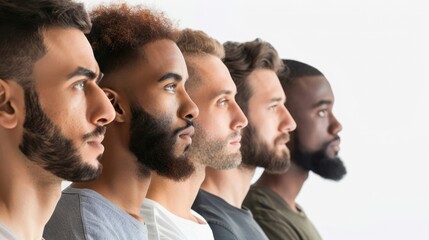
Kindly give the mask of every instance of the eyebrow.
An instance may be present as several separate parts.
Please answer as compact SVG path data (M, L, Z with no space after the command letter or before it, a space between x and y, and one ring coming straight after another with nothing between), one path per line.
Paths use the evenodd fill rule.
M280 97L273 97L275 98L271 98L269 101L270 103L273 102L281 102L282 100L282 98Z
M78 67L76 70L71 73L67 75L67 79L70 79L77 76L83 76L87 77L91 79L95 79L97 76L98 75L94 72L88 69L82 67ZM98 78L98 80L101 80L100 75L102 78L102 74L100 74Z
M222 95L229 95L233 93L231 90L222 90L216 94L215 97Z
M312 106L314 107L312 108L315 108L319 107L323 105L331 105L332 103L332 101L328 100L321 100Z
M161 82L171 78L177 81L181 81L182 80L182 76L178 74L174 73L168 73L164 75L157 81L160 82Z

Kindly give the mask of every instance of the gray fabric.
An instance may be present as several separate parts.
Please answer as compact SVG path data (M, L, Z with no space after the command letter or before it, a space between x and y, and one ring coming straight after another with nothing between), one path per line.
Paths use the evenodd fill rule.
M5 226L1 224L0 225L0 240L18 240L19 238L13 234L11 230L10 230Z
M248 209L244 208L239 209L229 204L225 201L217 196L214 195L203 190L199 190L198 194L192 208L194 210L204 217L209 224L213 232L214 238L220 240L267 240L268 238L260 227L253 218L251 213Z
M120 209L98 193L89 189L78 189L69 187L63 191L60 201L58 203L53 215L45 227L44 236L47 240L65 239L104 240L121 239L128 240L136 239L141 240L147 240L147 227L124 211Z

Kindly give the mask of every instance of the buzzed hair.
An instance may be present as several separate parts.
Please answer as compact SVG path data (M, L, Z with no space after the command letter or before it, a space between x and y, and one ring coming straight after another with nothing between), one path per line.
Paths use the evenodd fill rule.
M95 57L99 65L101 71L108 75L109 73L122 68L131 64L142 57L141 48L145 45L156 40L167 39L177 41L177 31L173 26L172 22L161 12L140 6L129 6L125 4L113 4L106 6L100 6L93 10L90 14L93 24L93 28L91 32L87 37L93 49Z
M323 73L314 67L308 64L299 61L286 59L282 60L286 68L278 74L278 76L282 85L283 89L285 89L285 86L292 83L293 82L297 79L302 77L311 76L324 76Z
M33 69L35 62L44 56L48 52L44 43L43 31L47 29L55 27L68 28L75 28L80 30L85 33L89 32L91 28L90 18L84 8L83 4L74 2L69 0L1 0L0 4L0 54L1 58L0 63L0 79L16 81L25 89L33 85L32 77Z
M284 66L277 52L271 44L260 39L256 39L252 41L242 43L227 41L229 42L224 43L225 53L224 63L229 70L233 80L237 87L236 101L246 115L248 111L248 104L249 100L253 94L251 87L248 80L248 76L254 71L258 69L268 69L273 71L277 74L283 70Z
M184 56L188 71L189 75L189 79L186 83L186 87L189 88L198 87L201 82L201 77L200 73L196 69L194 61L192 61L192 57L198 56L202 56L211 55L217 57L221 60L224 58L225 54L224 48L222 44L215 39L209 36L205 32L198 30L193 30L188 28L181 31L178 38L177 43L178 47L182 52Z

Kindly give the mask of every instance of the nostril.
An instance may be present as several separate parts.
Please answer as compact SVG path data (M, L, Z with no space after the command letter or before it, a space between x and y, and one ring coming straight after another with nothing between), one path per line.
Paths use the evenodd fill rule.
M188 120L193 120L194 116L191 114L189 114L184 117Z

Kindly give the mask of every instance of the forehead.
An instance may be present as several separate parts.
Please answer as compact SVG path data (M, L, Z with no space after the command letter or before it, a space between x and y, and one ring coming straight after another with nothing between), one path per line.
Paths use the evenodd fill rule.
M161 39L149 43L143 46L142 48L144 59L141 63L143 63L136 68L140 68L143 70L142 73L151 79L159 80L164 74L171 73L175 73L181 75L184 80L186 80L188 76L187 70L184 58L181 52L177 46L175 42L167 39Z
M92 49L84 34L80 30L72 28L51 28L43 31L44 44L47 50L45 55L35 63L34 72L36 79L43 80L47 78L53 77L57 79L66 79L68 75L79 67L82 67L97 72L98 70L98 65L94 57Z
M193 56L188 58L188 59L194 67L196 71L199 76L201 82L197 87L189 89L190 93L198 91L205 92L207 97L214 97L213 94L216 95L223 91L225 92L227 91L233 94L237 93L236 92L236 87L227 68L220 58L212 55L203 55L199 56Z
M288 101L296 102L297 103L314 104L321 101L329 101L333 102L334 98L332 90L330 84L324 76L306 76L297 79L292 83L290 87L286 87L285 91L288 97Z
M275 72L271 70L265 69L256 69L248 76L248 80L252 90L252 96L250 100L255 99L258 101L264 101L262 102L270 101L274 98L279 98L284 101L286 97L279 80Z

